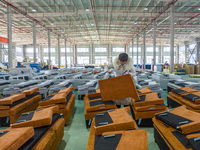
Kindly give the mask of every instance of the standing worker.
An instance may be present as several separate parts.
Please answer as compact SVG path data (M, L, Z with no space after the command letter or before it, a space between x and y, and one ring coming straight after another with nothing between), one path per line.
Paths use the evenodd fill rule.
M117 56L113 63L111 63L106 66L105 66L104 70L106 73L104 78L107 79L109 78L109 75L108 70L112 68L116 69L115 70L115 74L116 72L115 76L122 76L127 74L131 74L132 78L133 77L137 74L136 73L133 66L133 62L131 58L132 57L129 57L127 53L120 53L118 57ZM118 108L120 108L122 104L123 105L130 105L131 103L131 98L126 98L117 100L114 101Z

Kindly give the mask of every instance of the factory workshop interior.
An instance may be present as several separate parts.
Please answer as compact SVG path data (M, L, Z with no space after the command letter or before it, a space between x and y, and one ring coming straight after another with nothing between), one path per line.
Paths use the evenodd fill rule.
M126 150L200 150L200 28L200 0L0 0L0 150Z

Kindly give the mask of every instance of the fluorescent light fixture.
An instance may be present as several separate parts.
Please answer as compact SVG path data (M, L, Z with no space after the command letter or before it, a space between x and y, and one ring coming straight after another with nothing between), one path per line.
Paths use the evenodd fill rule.
M146 7L144 7L144 10L147 11L149 9Z
M36 9L34 8L31 10L34 12L36 12Z
M86 8L86 12L89 12L90 11L88 7Z

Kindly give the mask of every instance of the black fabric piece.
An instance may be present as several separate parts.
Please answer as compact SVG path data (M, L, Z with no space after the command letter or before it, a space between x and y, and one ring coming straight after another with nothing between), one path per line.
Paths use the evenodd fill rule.
M138 82L140 85L141 82L145 82L145 80L139 80Z
M101 96L97 97L88 98L90 99L88 100L92 100L101 98Z
M0 127L9 127L10 125L10 118L8 117L0 117Z
M95 133L95 141L94 145L97 143L102 136L103 135L96 135Z
M43 86L47 88L48 88L55 83L53 82L50 83L50 84Z
M185 87L190 84L184 83L177 83L179 84L175 84L182 87Z
M168 93L172 91L173 88L169 86L167 86L167 91Z
M89 90L88 93L89 94L96 93L96 90L94 88L93 90Z
M1 132L0 130L0 137L4 136L5 134L9 132L10 131L5 131Z
M34 114L34 112L31 112L27 113L21 114L21 116L16 120L14 124L22 122L29 121L31 120Z
M168 106L172 107L170 108L175 108L180 106L182 105L172 99L168 97L167 98L167 102Z
M146 99L146 95L141 95L139 96L140 100L144 101Z
M161 150L170 150L170 149L163 138L162 137L155 127L154 128L154 136L155 142L156 142L160 149Z
M172 131L172 134L186 147L184 148L188 148L187 149L191 147L187 144L187 140L186 135L184 135L177 131Z
M180 95L181 93L185 93L186 91L179 89L172 89L174 90L170 90L174 93Z
M30 79L29 78L28 76L24 76L24 78L26 81Z
M34 83L28 84L22 85L24 86L19 87L20 89L28 87L34 85L39 84L36 82Z
M96 144L95 142L94 149L95 150L114 150L116 149L121 138L122 134L115 134L115 136L106 138L103 137L105 136L101 136L97 142Z
M137 90L138 94L142 93L141 92Z
M200 148L200 140L195 140L197 141L193 140L196 138L192 138L188 140L188 144L192 147L193 150L199 150Z
M186 124L190 124L188 123L194 122L186 118L184 118L180 116L173 114L169 112L163 112L165 113L158 114L156 115L156 119L160 120L176 129L180 131L181 131L181 130L180 126ZM179 124L180 122L184 122L187 121L187 123ZM167 115L164 115L165 114Z
M94 88L97 84L97 83L96 81L93 86Z
M150 85L149 84L148 82L144 82L139 84L142 86L146 85Z
M98 101L94 101L90 102L90 105L91 107L94 106L105 104L106 105L113 105L115 104L111 101L107 101L97 100Z
M4 83L0 83L0 86L6 85L11 83L9 82L2 82Z
M195 102L196 99L200 99L200 97L194 94L186 94L182 96L182 97L187 99L193 102Z
M42 101L47 101L51 99L54 95L50 95L52 96L47 96L46 98L41 100Z
M53 117L51 125L40 127L38 128L34 128L34 132L35 132L34 136L23 145L18 149L21 150L31 150L35 145L43 136L50 128L60 117L60 114L53 114Z
M95 121L96 127L101 126L106 124L101 124L101 123L107 122L107 124L109 124L113 123L113 121L109 114L107 113L109 112L104 112L106 113L100 113L103 115L96 114L95 117Z
M73 93L72 91L67 95L66 100L66 102L62 103L57 103L60 104L67 105Z
M44 76L44 79L47 79L47 76Z
M175 80L170 80L169 83L173 83L173 84L177 81Z
M9 80L10 76L5 76L5 80Z

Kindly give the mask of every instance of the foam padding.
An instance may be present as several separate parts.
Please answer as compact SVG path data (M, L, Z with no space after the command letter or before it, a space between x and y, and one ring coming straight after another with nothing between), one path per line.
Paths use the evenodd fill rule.
M107 132L103 133L103 137L104 135L117 134L122 134L121 138L117 146L116 150L125 150L129 149L140 150L147 150L148 148L148 140L147 131L145 130L130 130L128 131L119 131ZM92 123L89 135L87 146L86 150L94 150L95 146L95 134L94 121L92 121ZM100 147L105 149L107 149L104 147Z
M68 124L70 118L74 108L75 104L75 94L73 94L70 99L68 103L64 109L59 109L59 113L62 113L65 121L65 124Z
M93 73L95 74L102 72L100 70L95 72Z
M117 108L112 101L108 103L109 102L105 102L101 100L93 100L89 101L89 99L85 98L84 99L84 107L87 112L92 112L104 110L115 109ZM90 105L94 103L94 104L96 105L92 106ZM98 104L95 104L96 103Z
M113 111L109 111L108 114L112 120L114 122L109 124L97 126L95 122L96 129L95 127L95 130L97 135L100 135L105 132L115 131L124 130L137 129L137 126L135 122L129 114L130 110L129 107L127 107L123 108L117 109ZM105 116L98 116L98 113L97 115L96 113L95 118L99 119L103 118L103 122L107 122L107 120L103 117ZM104 114L106 113L101 113Z
M200 113L200 105L199 104L195 104L195 103L184 98L176 98L170 95L166 96L169 98L170 98L172 104L173 101L177 103L186 107L187 109Z
M0 117L5 117L9 116L9 110L4 110L0 111Z
M4 98L0 100L0 105L10 105L14 102L19 100L23 98L25 98L26 95L22 93L17 93L19 94L15 94L8 97Z
M21 93L24 93L26 96L31 95L36 92L39 91L39 88L35 88L33 89L25 90Z
M72 91L74 90L74 87L69 87L71 88L62 89L57 93L66 93L67 95Z
M172 126L178 130L183 134L186 134L198 131L200 130L200 114L196 112L186 109L186 107L185 106L182 106L178 107L173 109L173 110L161 113L156 115L156 119L158 119ZM178 124L178 121L180 120L179 124L177 126L176 121ZM177 119L175 120L174 120L175 118ZM184 123L180 123L182 122L184 122ZM177 118L178 116L179 118ZM167 115L164 115L165 114Z
M19 104L13 107L9 110L9 114L10 116L13 115L13 116L19 113L28 107L41 100L42 96L40 95L36 95L38 96L35 96L27 100L22 103Z
M85 120L88 120L93 118L95 114L105 112L111 109L117 109L117 106L115 105L108 105L96 106L90 107L90 106L89 102L92 101L99 100L102 98L99 98L100 94L99 92L98 94L96 93L92 94L86 94L84 98L84 104L85 116ZM88 99L92 98L92 100L90 100ZM93 96L95 97L92 97Z
M55 132L53 131L47 131L45 134L40 140L32 149L33 150L50 150L53 145L54 142L56 138Z
M183 95L182 97L191 101L197 104L200 104L200 92L195 92L195 93Z
M144 87L146 88L142 88L137 90L139 95L145 95L143 94L153 93L150 89L150 87Z
M23 113L13 125L12 123L12 128L17 128L22 127L33 126L34 128L43 126L48 125L50 125L52 121L53 112L53 108L45 108L47 109L37 110L36 111L24 114ZM32 115L32 117L29 116Z
M146 119L155 117L155 114L163 112L168 110L167 106L164 110L156 110L142 111L137 111L136 112L135 107L132 106L132 107L134 114L134 118L135 120L142 119Z
M55 94L51 99L47 100L40 101L39 104L40 106L54 104L58 103L62 103L66 102L66 99L67 93L58 93L60 94Z
M189 85L188 87L184 87L179 89L173 89L172 92L178 90L182 90L184 91L179 94L180 96L190 93L198 92L198 90L194 89L192 89ZM176 93L176 95L177 95L177 94Z
M176 129L173 128L154 118L153 119L155 129L159 132L159 133L165 142L171 149L178 150L192 150L189 145L188 145L186 141L184 141L184 137L182 141L180 138L180 140L172 133L177 132ZM183 135L179 132L181 136L183 136L185 135ZM185 136L186 137L186 134Z
M130 97L136 99L134 100L139 100L139 96L137 92L136 88L131 75L130 74L128 75L120 76L112 78L107 79L99 80L99 88L100 86L102 100L105 101L116 100Z
M34 131L33 127L27 127L23 128L19 128L11 129L11 128L3 130L0 130L0 149L3 150L14 150L18 149L25 143L34 135ZM3 135L1 137L1 134L5 134Z

